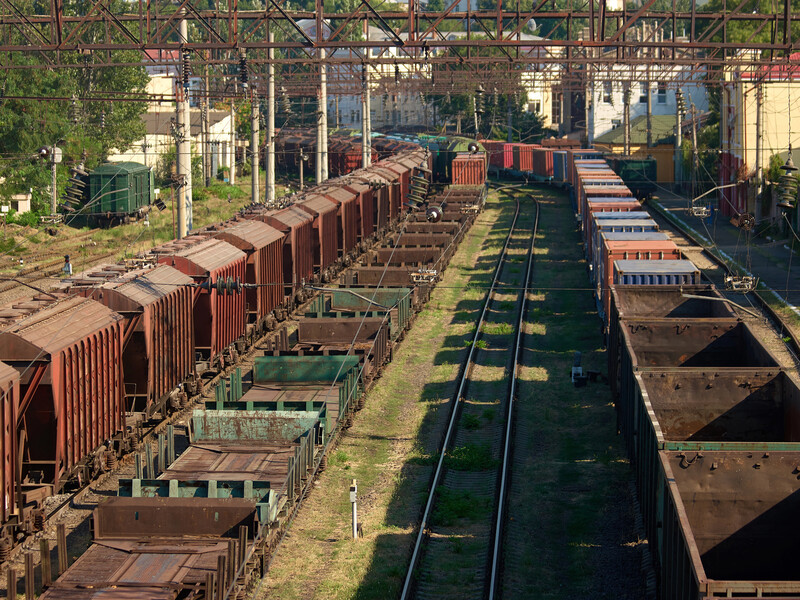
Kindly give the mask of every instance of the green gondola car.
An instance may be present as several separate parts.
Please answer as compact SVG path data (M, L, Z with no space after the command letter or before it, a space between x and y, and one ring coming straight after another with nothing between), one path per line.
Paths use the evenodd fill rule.
M641 200L647 199L656 191L657 185L657 161L653 158L627 157L613 156L609 156L607 160L613 171L619 175L634 195Z
M152 170L145 165L133 162L120 162L118 163L105 163L86 175L75 173L70 181L71 189L67 190L66 203L62 205L68 222L75 226L95 226L108 227L140 218L149 211L149 207L154 199L154 180ZM80 191L76 203L76 188Z

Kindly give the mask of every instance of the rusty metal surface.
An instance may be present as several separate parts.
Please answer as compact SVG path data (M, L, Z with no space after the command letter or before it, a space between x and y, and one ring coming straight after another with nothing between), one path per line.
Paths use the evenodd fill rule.
M16 492L18 483L17 458L17 420L20 398L19 374L17 370L7 364L0 362L0 462L0 503L0 525L5 524L15 512L17 503L17 496Z
M702 563L692 565L702 587L708 585L711 591L724 591L728 589L761 587L762 593L800 593L800 576L797 571L795 558L800 554L800 536L794 518L800 510L800 480L797 476L800 454L793 452L754 453L750 452L706 452L699 455L695 453L659 452L670 500L675 503L683 535L690 551L696 549Z
M645 410L652 410L664 441L771 442L800 442L800 390L795 382L783 372L743 370L737 373L708 371L703 369L682 369L668 372L643 372L638 375Z
M245 255L241 250L224 241L202 236L191 236L155 248L151 251L158 256L159 263L172 265L184 273L193 277L206 277L223 269L230 264L244 259Z
M443 252L441 248L380 248L371 252L368 259L371 264L388 264L397 266L402 265L424 265L438 261L443 256Z
M405 232L401 234L392 234L383 244L384 247L413 247L417 246L422 247L445 247L452 243L453 239L452 235L435 233L413 233Z
M265 223L260 221L254 220L245 219L232 223L223 223L218 230L213 233L214 237L225 241L244 251L253 251L282 240L284 236L281 232Z
M12 320L3 320L4 329L0 333L0 359L28 360L47 359L46 354L54 354L71 345L82 341L91 336L104 327L118 324L123 318L100 303L90 299L74 297L43 305L42 309ZM25 303L14 302L10 307Z
M256 503L254 499L236 498L183 498L159 497L137 498L117 496L100 503L93 513L95 540L111 540L130 539L135 546L139 538L176 538L198 536L219 537L237 533L239 525L252 526Z
M676 322L653 320L647 321L624 322L621 327L628 351L633 360L634 367L639 369L653 367L713 367L717 368L754 367L778 367L778 362L745 324L728 320L712 321L696 321L686 320Z
M712 285L680 286L633 286L623 285L615 287L611 294L614 299L615 313L618 319L645 318L688 318L692 319L737 318L729 303L725 301L717 289ZM696 296L706 296L720 300L705 300L684 297L685 294Z
M382 327L388 326L388 320L379 318L302 318L298 324L298 343L310 342L319 343L350 343L354 341L363 341L371 339L379 332Z
M249 440L240 442L206 441L194 443L160 476L164 479L195 480L232 480L241 481L248 480L269 482L273 489L280 490L286 479L290 461L294 458L296 444Z

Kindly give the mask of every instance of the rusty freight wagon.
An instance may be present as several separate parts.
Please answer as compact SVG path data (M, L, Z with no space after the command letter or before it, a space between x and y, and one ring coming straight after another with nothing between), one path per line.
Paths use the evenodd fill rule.
M333 273L338 256L337 223L338 204L322 195L311 192L293 205L313 216L313 229L312 244L314 260L313 265L319 281L329 281Z
M19 372L11 366L0 362L0 425L2 429L0 436L0 457L2 461L0 477L0 526L8 524L17 511L18 474L17 467L17 418L20 399ZM6 535L9 531L3 530L0 539L0 546L4 545L4 539L10 540Z
M52 493L59 491L70 477L80 471L85 479L95 469L88 459L106 442L124 430L124 412L122 366L123 318L99 302L81 297L55 299L50 295L42 295L28 301L18 301L0 310L0 359L19 371L21 400L18 415L19 454L17 460L21 470L23 503L40 500Z
M285 237L283 248L283 261L282 265L284 286L284 294L291 305L295 302L301 302L304 298L303 285L311 281L313 274L313 216L307 212L294 205L280 210L266 210L259 208L250 209L242 213L243 218L261 221L282 232Z
M317 190L324 198L337 204L337 245L339 258L343 258L355 250L358 243L360 225L358 195L342 187L341 182L335 182L339 185L322 186Z
M380 164L370 166L366 171L370 180L382 184L385 188L388 195L389 207L389 221L393 223L398 219L402 209L403 198L401 193L402 187L400 174L385 166L380 166Z
M167 265L152 265L140 267L123 263L97 267L82 273L64 282L66 291L94 299L124 317L123 364L125 407L128 412L141 412L149 419L155 412L162 410L169 399L173 408L178 408L185 394L177 388L194 374L193 278Z
M340 180L342 185L341 189L349 193L355 194L356 198L358 218L358 242L365 244L371 239L378 228L378 213L377 200L371 186L367 183L360 181L353 177L350 177Z
M189 237L155 248L151 251L160 264L167 264L191 277L197 285L194 289L194 324L195 352L199 360L196 369L199 373L224 364L234 356L232 345L245 334L245 297L241 290L240 283L245 280L246 254L225 241L198 236ZM227 349L230 358L223 356Z
M212 226L203 231L238 248L247 255L244 283L253 285L245 290L246 312L248 335L252 332L259 334L274 329L278 320L285 318L283 282L283 246L285 237L283 233L261 221L249 219L244 219L237 221L231 221Z

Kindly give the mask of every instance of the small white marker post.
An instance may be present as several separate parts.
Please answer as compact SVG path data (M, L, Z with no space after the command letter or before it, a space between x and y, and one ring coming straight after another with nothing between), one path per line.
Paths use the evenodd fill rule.
M357 539L358 535L357 526L357 482L354 478L350 487L350 500L352 508L352 535L353 539Z

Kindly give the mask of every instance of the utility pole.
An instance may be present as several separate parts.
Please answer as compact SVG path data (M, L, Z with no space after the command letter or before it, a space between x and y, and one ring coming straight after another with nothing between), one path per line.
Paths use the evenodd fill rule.
M61 150L54 143L50 151L51 172L51 216L55 216L57 212L57 165L61 160Z
M188 51L181 50L181 80L176 83L178 100L177 105L177 141L176 156L179 191L177 199L177 238L180 239L186 236L191 229L192 212L191 195L191 146L190 111L188 95L189 87L189 76ZM179 23L179 35L182 43L188 43L188 26L184 13Z
M681 158L681 117L683 105L683 94L679 87L675 92L676 106L676 116L674 136L675 136L674 163L674 170L675 188L676 192L682 180Z
M251 202L256 203L260 202L259 181L259 169L260 165L259 156L259 108L258 99L254 90L251 93L251 127L252 131L251 140Z
M756 140L755 163L756 191L756 199L760 198L762 191L762 182L763 178L762 173L762 138L763 134L762 127L763 97L763 89L759 82L756 86Z
M631 137L630 114L630 105L631 95L630 82L624 83L623 95L623 111L624 133L624 156L630 156L631 152Z
M304 164L307 158L301 146L299 156L299 190L302 192L304 188Z
M321 172L321 181L328 180L328 121L327 98L327 78L326 51L322 47L319 51L321 60L320 65L320 96L321 112L320 116L321 124L321 164L320 168Z
M693 198L697 197L699 191L697 186L699 169L699 155L697 145L697 134L696 111L694 104L692 103L691 107L692 123L692 139L693 161L693 168L691 181L692 185L691 197Z
M230 102L230 113L231 131L230 138L229 165L229 181L230 185L235 185L236 155L236 126L235 103L233 97Z
M362 64L362 167L365 168L369 167L371 162L369 120L369 76L366 62Z
M646 93L646 125L647 145L650 149L653 145L652 118L652 96L651 91L650 68L648 63L647 70Z
M267 161L266 184L266 204L273 205L276 199L275 182L275 148L274 144L275 136L275 111L276 107L275 96L275 86L274 65L272 61L274 58L274 49L270 47L267 52L268 59L267 74L268 107L267 114ZM273 33L269 31L268 38L270 45L273 41Z
M204 187L210 186L211 170L210 141L209 106L209 80L208 65L206 64L204 68L203 86L201 118L202 132L202 151L203 167Z
M513 140L513 122L512 97L511 95L507 95L507 142L512 144Z

